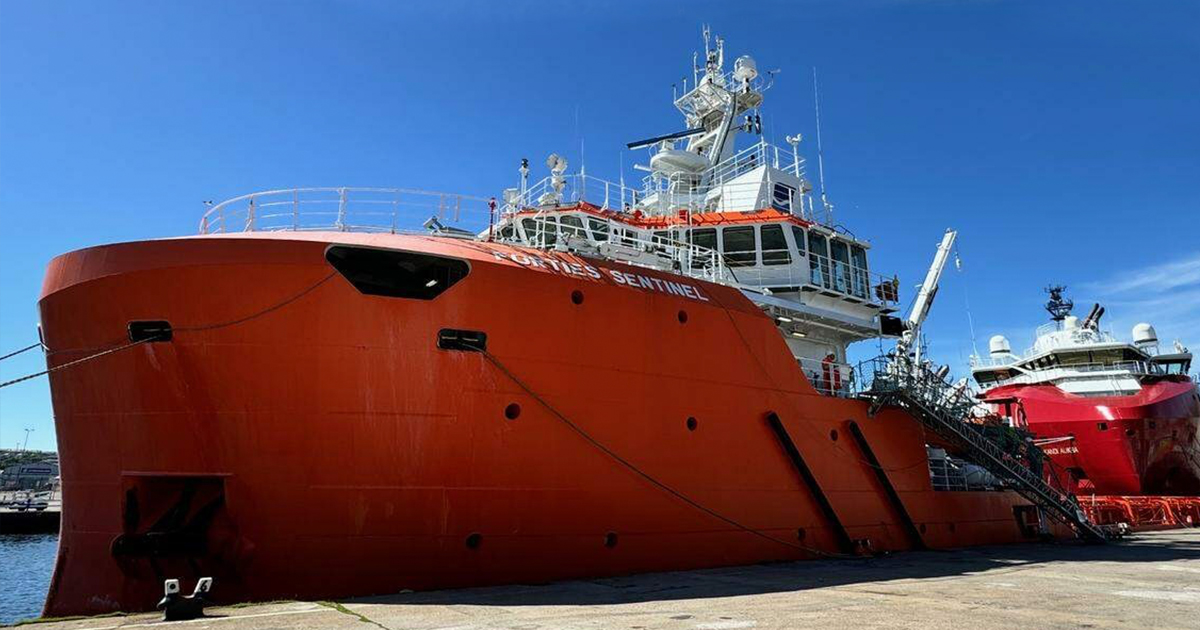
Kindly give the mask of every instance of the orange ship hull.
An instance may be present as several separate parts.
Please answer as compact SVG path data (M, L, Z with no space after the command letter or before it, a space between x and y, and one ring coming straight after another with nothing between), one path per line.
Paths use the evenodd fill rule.
M938 492L931 488L922 428L912 417L891 408L869 418L865 402L821 396L807 382L770 319L736 289L688 279L686 292L664 284L680 277L574 257L477 242L413 236L313 233L235 235L141 242L91 248L52 261L39 306L51 367L124 343L130 321L165 320L173 327L172 340L136 345L50 375L62 470L64 509L59 557L44 613L62 615L145 609L157 602L164 578L214 576L216 602L339 597L422 589L548 580L808 558L846 551L817 495L822 495L858 549L879 551L1014 542L1031 534L1018 518L1026 502L1012 492ZM362 294L325 260L329 242L434 254L468 261L469 275L431 301ZM484 331L489 355L438 348L441 329ZM817 483L806 483L764 417L776 413ZM912 529L847 428L856 422L910 519Z

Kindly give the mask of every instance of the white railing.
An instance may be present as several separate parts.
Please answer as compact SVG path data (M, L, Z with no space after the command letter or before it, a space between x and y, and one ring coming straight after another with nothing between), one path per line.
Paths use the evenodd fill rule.
M763 140L745 148L712 167L702 175L714 186L718 186L758 167L766 165L792 172L797 178L803 178L805 160L801 157L795 156L790 149L782 149Z
M1022 368L1021 372L1012 376L989 383L989 387L1016 384L1028 384L1041 383L1073 378L1112 376L1156 376L1165 374L1161 367L1154 363L1142 361L1125 361L1110 363L1091 363L1072 365L1064 365L1042 368ZM995 367L1013 366L1013 363L995 365ZM988 367L981 360L980 367ZM972 366L977 365L972 360Z
M899 303L899 288L897 280L855 265L812 253L795 252L789 249L761 250L761 264L756 264L755 252L725 252L724 260L732 275L743 284L773 288L815 287L819 290L872 304L894 307ZM767 264L773 260L778 264Z
M604 219L591 218L587 229L561 224L556 216L543 212L539 212L518 219L521 229L503 230L497 234L497 239L543 249L563 249L601 256L640 266L658 269L713 281L726 283L734 279L716 250L660 235L645 238L637 231L621 223ZM595 221L602 221L606 227L603 240L587 234Z
M669 180L669 183L686 188L704 185L706 189L718 187L736 178L761 166L770 166L789 172L798 178L803 178L805 161L803 157L796 155L789 149L785 149L762 140L736 152L731 156L699 173L680 173L677 180ZM643 190L649 192L661 190L665 179L652 174L642 178Z
M504 212L513 212L537 208L545 209L585 202L607 210L623 211L635 208L644 196L642 192L621 184L583 174L562 175L564 185L560 194L553 191L553 177L546 177L529 186L526 191L511 202L505 205Z
M686 115L696 115L696 111L693 106L694 97L690 97L691 93L697 86L701 86L707 81L712 85L733 94L742 90L743 82L734 75L734 69L717 74L709 75L707 73L696 78L692 88L687 88L687 80L685 79L683 93L678 95L674 101L677 108ZM749 87L752 92L760 94L770 88L772 82L766 76L760 75L749 81Z
M506 204L503 209L505 214L535 211L541 213L585 202L603 209L630 214L639 213L644 216L684 216L690 221L691 216L700 213L718 211L737 211L746 212L773 207L783 212L788 212L800 218L816 222L805 202L808 196L795 189L786 199L774 200L772 187L759 181L729 183L704 191L691 189L690 185L677 185L695 176L678 174L668 177L657 177L642 190L637 190L598 178L578 174L564 175L562 192L554 193L551 176L540 180Z
M790 289L813 287L834 296L886 307L896 307L899 301L898 280L855 265L823 256L787 248L720 253L712 249L677 239L680 226L666 226L647 235L649 228L635 228L619 221L589 217L587 228L569 226L547 208L508 217L509 225L499 232L499 238L541 248L552 248L568 236L576 237L575 244L587 243L593 248L602 242L623 244L640 252L650 253L675 263L674 267L684 269L701 268L709 270L704 277L727 278L743 288ZM600 220L605 226L603 239L590 226ZM647 263L658 267L657 261L647 259ZM626 252L627 259L634 252Z
M975 355L969 356L969 366L972 368L1010 367L1015 364L1019 363L1021 359L1015 355L1011 354L1002 354L998 355L981 356Z
M489 199L466 195L394 188L300 188L263 191L234 198L211 207L202 217L199 228L200 233L271 231L351 231L401 233L427 233L454 229L475 234L485 231L494 217Z
M760 166L769 165L791 173L802 179L804 175L804 159L783 148L761 141L740 151L718 164L700 173L651 174L641 178L641 189L580 173L562 175L562 191L554 191L554 176L548 176L537 181L505 204L505 212L548 208L585 202L610 210L651 212L657 214L682 211L694 213L714 210L714 196L735 197L748 206L737 209L747 211L772 206L774 193L769 187L764 193L762 181L730 183L733 179ZM810 200L805 204L806 195L796 190L786 204L793 214L810 221L820 222Z

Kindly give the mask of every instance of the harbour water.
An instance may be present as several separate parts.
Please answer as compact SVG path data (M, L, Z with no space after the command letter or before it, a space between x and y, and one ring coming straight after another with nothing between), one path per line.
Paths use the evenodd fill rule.
M56 534L0 536L0 626L40 615L47 591L55 559L58 539Z

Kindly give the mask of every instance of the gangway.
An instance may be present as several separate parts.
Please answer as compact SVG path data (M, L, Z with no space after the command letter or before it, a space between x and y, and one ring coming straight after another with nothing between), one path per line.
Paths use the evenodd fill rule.
M1074 496L1065 495L1051 486L1039 475L1021 463L1013 453L982 433L982 426L968 421L977 403L963 388L956 387L926 365L914 363L911 358L904 355L879 358L861 364L855 373L867 379L861 386L859 397L870 401L872 415L883 407L891 406L903 409L921 421L923 425L948 442L963 449L967 456L1035 505L1071 526L1081 538L1098 542L1108 540L1104 530L1090 521Z

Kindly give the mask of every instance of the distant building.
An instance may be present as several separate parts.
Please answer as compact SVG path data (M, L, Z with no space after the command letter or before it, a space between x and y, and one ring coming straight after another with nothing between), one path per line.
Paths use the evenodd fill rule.
M7 490L35 490L50 489L56 482L59 476L59 468L58 463L51 461L14 464L0 471L0 489Z

